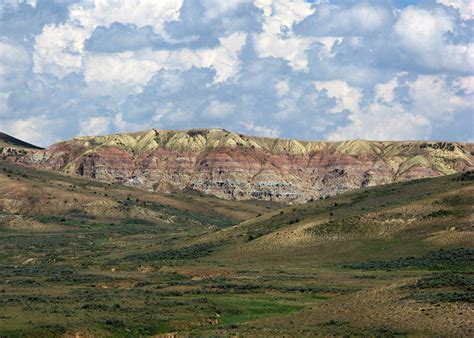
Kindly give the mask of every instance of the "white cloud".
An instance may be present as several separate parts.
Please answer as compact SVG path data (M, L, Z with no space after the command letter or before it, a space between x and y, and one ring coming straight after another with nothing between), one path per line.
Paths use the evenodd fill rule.
M206 53L204 55L202 63L205 67L213 67L217 72L215 80L217 83L226 81L229 78L237 75L240 62L238 56L238 54L246 42L247 34L242 32L236 32L226 37L220 38L220 47L213 50L210 50Z
M156 107L154 117L153 115L152 120L156 122L160 122L163 117L164 116L169 113L174 109L174 105L170 103L168 103L164 106L160 106Z
M164 59L169 55L167 51L154 54L150 49L139 53L132 52L128 52L108 54L92 54L85 57L84 64L84 76L87 83L96 82L115 84L126 84L130 86L141 84L145 84L149 81L159 68L154 56Z
M381 83L376 85L374 91L375 89L375 100L377 101L381 101L386 103L390 103L394 100L395 90L399 85L399 77L407 74L406 72L402 72L397 74L396 75L396 76L386 83Z
M363 139L370 140L396 140L425 139L431 135L431 125L429 120L425 117L421 115L408 113L399 104L391 105L386 105L378 103L373 103L368 106L366 111L362 114L361 112L349 115L350 124L346 126L336 128L336 130L328 135L328 139L333 140Z
M443 34L453 30L454 24L453 19L450 17L443 11L438 10L434 13L425 9L414 7L408 7L402 11L398 20L394 27L397 34L403 39L402 43L408 47L414 49L422 49L424 50L437 47L443 44Z
M183 122L189 119L193 116L193 112L183 110L171 103L168 103L163 106L156 107L154 116L153 116L152 120L158 123L165 121L171 122L172 124Z
M34 72L39 73L50 73L58 77L62 77L72 72L81 70L84 44L85 40L90 36L91 31L69 23L57 26L56 24L46 25L43 29L42 33L36 38L35 51L33 56L34 64Z
M108 133L110 130L110 125L111 119L108 117L91 117L85 120L79 122L79 135L102 135Z
M385 27L390 21L391 13L384 7L362 3L357 4L349 7L340 6L335 1L334 4L323 6L317 8L318 20L321 24L323 26L316 29L322 34L342 34L350 36L351 35L364 35L368 33L375 32Z
M44 115L27 118L23 118L12 120L2 121L2 131L17 138L35 145L46 146L58 140L52 134L47 132L49 130L53 127L54 123Z
M143 122L138 122L132 121L132 122L124 120L123 115L123 113L117 113L110 122L114 129L118 131L125 132L138 131L148 129L150 128L150 124L149 121Z
M284 39L280 39L276 35L263 33L255 36L255 46L260 57L272 57L286 59L295 70L307 70L308 64L308 58L306 51L311 44L311 39L291 37Z
M113 53L107 54L92 54L85 57L84 64L84 74L86 82L90 83L97 82L112 85L120 84L128 86L144 86L160 69L185 71L192 67L205 68L213 68L216 72L215 79L216 83L224 82L237 75L240 63L238 54L245 43L246 33L237 32L220 39L221 45L212 49L203 49L193 50L187 49L154 51L150 49L146 49L134 52Z
M452 7L459 10L461 16L464 20L468 20L473 18L474 16L474 1L472 0L436 0L437 3Z
M386 9L381 7L371 6L364 4L358 4L358 5L351 7L348 9L343 11L337 16L338 20L336 20L342 22L349 28L356 27L361 30L365 32L369 32L376 31L383 27L389 19L390 15Z
M300 0L255 0L254 2L255 6L263 11L264 19L264 30L275 34L279 34L282 26L290 28L294 25L313 13L314 11L310 3Z
M25 3L29 5L34 8L36 7L37 0L2 0L0 3L0 14L4 9L5 8L10 7L17 8L20 4Z
M413 109L418 113L428 117L440 120L450 121L454 113L459 110L465 108L472 108L473 101L469 97L456 95L454 90L446 81L443 77L435 76L420 76L414 81L408 83L409 89L409 95L413 102Z
M199 0L192 4L179 0L100 0L56 1L54 6L39 2L35 9L25 4L35 5L33 0L0 0L0 10L9 8L13 15L1 18L5 27L0 43L0 127L8 126L12 131L29 130L35 135L34 123L44 128L43 137L72 137L80 130L84 134L147 129L152 122L163 128L208 127L216 125L263 135L308 138L330 136L334 138L451 138L472 139L470 126L474 96L474 47L469 31L473 22L461 20L472 16L472 0L438 0L401 8L395 2L307 0ZM122 44L119 49L108 49L113 43L100 46L101 39L116 39L121 32L138 43ZM30 116L43 114L47 122ZM253 40L244 50L248 37ZM103 52L107 50L119 50L124 52Z
M178 71L168 71L160 73L160 83L157 89L161 95L169 95L180 92L185 85L185 79L182 74Z
M333 47L337 45L337 44L341 44L344 40L344 37L340 37L326 36L327 37L323 37L313 38L312 41L315 42L320 43L322 47L319 54L319 59L322 60L327 58L331 58L335 57L335 53L333 51Z
M353 112L358 112L360 109L360 101L362 97L362 92L360 88L355 87L351 87L347 82L339 80L334 80L330 81L315 81L314 83L316 90L321 91L326 90L328 97L336 99L336 105L328 112L335 113L340 112L346 109Z
M222 102L218 100L214 99L215 100L211 100L209 104L205 110L204 113L205 116L216 119L223 119L231 115L235 110L235 106L227 102Z
M424 75L418 76L415 81L401 80L401 76L406 75L406 73L399 73L387 83L383 83L375 85L375 94L374 101L387 104L394 103L394 92L398 87L405 86L409 92L407 97L410 101L412 106L412 111L431 119L446 120L450 120L455 112L472 107L473 103L467 95L471 95L474 88L474 77L459 77L454 81L452 85L446 81L445 77L429 75ZM465 95L458 95L457 90L463 90Z
M262 125L257 125L252 122L243 122L243 121L239 123L250 133L258 136L269 137L275 138L279 136L280 132L278 128L273 128Z
M331 139L336 140L357 138L381 140L424 139L430 137L433 126L437 124L446 124L453 120L456 112L471 109L474 101L474 96L457 95L456 83L460 88L470 86L468 77L458 78L453 86L442 76L419 75L415 80L402 80L402 74L398 74L387 83L375 85L376 94L372 102L359 111L351 111L349 118L350 123L345 126L339 127L327 136ZM409 102L409 106L404 106L394 99L394 90L399 87L406 87L408 92L406 98Z
M0 117L3 116L7 116L10 109L9 110L8 102L8 98L10 94L9 92L1 92L0 90Z
M256 0L255 5L263 11L263 23L262 32L253 36L256 50L260 57L272 57L285 59L295 70L306 70L308 65L308 58L306 51L313 42L313 39L304 37L297 36L291 31L294 24L299 22L314 12L314 10L311 5L303 0Z
M123 0L118 2L112 1L93 0L85 3L77 4L70 7L68 22L58 25L52 24L44 26L41 34L37 36L34 55L34 71L38 73L51 73L57 76L62 77L72 72L80 71L84 54L84 41L91 36L97 26L108 26L115 21L125 24L132 24L138 27L151 26L158 33L164 35L163 26L166 22L174 21L179 19L179 11L182 5L182 0Z
M247 2L251 2L251 0L228 0L224 1L220 0L200 0L205 10L204 20L211 20L220 17L224 16L233 10L240 5Z
M68 22L58 25L46 25L41 33L36 39L34 58L34 71L38 73L49 73L62 77L72 72L83 72L88 83L94 82L109 83L110 87L114 87L118 84L134 86L145 85L154 74L160 69L171 69L186 70L192 67L205 68L213 68L216 72L215 83L224 82L238 74L240 62L238 55L246 40L247 34L243 32L235 32L219 39L220 45L214 48L167 50L153 50L146 48L140 51L131 51L122 53L100 54L88 53L84 51L84 44L97 26L108 26L114 22L137 25L137 27L152 26L156 32L165 37L166 33L163 29L163 25L167 22L178 20L182 1L172 0L159 1L151 0L129 0L117 2L107 2L96 0L87 5L81 4L72 6L70 10L70 18Z
M395 33L398 39L398 43L407 50L416 54L423 62L427 66L434 69L463 70L469 72L474 68L474 43L462 44L451 44L445 40L445 34L455 30L455 23L454 18L450 17L444 10L438 8L430 10L410 6L403 10L400 14L399 18L394 27Z
M465 92L466 95L473 95L474 93L474 76L467 76L465 77L459 77L453 82L454 86Z
M290 82L289 80L282 80L275 83L276 95L276 103L278 110L273 113L273 117L280 122L285 120L290 121L287 123L293 123L300 116L304 116L306 109L313 110L318 104L319 94L315 91L312 83L307 81Z
M289 90L289 85L288 81L282 80L280 81L278 81L275 85L276 92L279 97L284 96L288 94Z
M193 115L193 113L189 111L186 111L178 109L169 113L167 116L167 120L171 122L172 123L179 123L184 122L190 119Z
M138 27L152 26L156 33L162 33L163 25L168 22L178 20L182 4L182 0L129 0L113 1L93 0L71 6L70 11L70 19L75 25L84 27L88 29L94 29L99 26L104 26L106 27L115 22L127 24L132 24Z
M323 132L329 128L329 127L333 127L335 124L334 122L321 116L317 116L311 128L313 130L319 133Z
M23 47L6 42L0 40L0 90L8 90L13 88L21 82L25 78L26 74L29 69L31 64L29 55Z

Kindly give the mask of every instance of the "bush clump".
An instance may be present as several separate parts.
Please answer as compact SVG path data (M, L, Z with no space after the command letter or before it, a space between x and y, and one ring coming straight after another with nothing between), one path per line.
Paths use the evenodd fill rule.
M463 270L473 266L474 258L474 249L470 248L457 248L448 250L442 249L436 251L432 251L422 256L416 257L412 256L408 257L402 257L394 260L386 261L372 261L363 263L346 265L344 267L353 269L374 270L381 269L388 270L408 268L418 268L432 270Z

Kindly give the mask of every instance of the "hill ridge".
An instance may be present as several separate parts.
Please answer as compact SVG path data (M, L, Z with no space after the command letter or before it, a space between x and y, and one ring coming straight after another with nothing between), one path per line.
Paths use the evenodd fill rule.
M26 142L14 137L2 132L0 132L0 147L18 147L22 148L35 149L39 150L44 149L44 148L36 146L27 142Z
M312 141L289 138L278 138L247 135L218 128L199 128L179 130L162 130L153 128L146 130L131 133L123 132L100 136L81 136L54 144L47 148L51 148L64 143L74 141L89 146L91 142L96 146L118 146L126 150L138 151L155 149L164 146L171 150L192 151L203 151L223 147L234 148L238 147L263 149L278 154L284 153L290 155L309 155L319 151L325 147L337 153L343 153L357 156L372 152L377 154L395 146L406 147L413 145L440 150L445 149L452 151L461 150L467 152L474 149L474 144L455 141L417 140L383 141L379 141L358 139L337 141L319 140ZM143 145L143 138L150 139L151 135L155 136L147 147L133 148L132 144Z
M292 202L303 202L313 198L323 197L363 187L413 179L451 174L468 170L474 167L473 155L474 145L460 142L416 141L376 141L354 140L333 142L329 141L308 141L250 136L217 128L209 129L200 128L180 131L151 129L132 133L120 133L102 136L83 136L54 144L44 150L30 152L17 160L21 165L53 170L135 186L148 190L166 192L191 189L228 199L256 199Z

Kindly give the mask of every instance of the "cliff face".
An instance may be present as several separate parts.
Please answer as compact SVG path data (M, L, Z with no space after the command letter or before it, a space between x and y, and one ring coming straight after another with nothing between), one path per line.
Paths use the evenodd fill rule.
M339 142L307 142L292 140L251 137L216 129L204 130L174 131L151 130L132 134L118 134L100 137L81 137L54 145L44 150L29 151L27 155L17 159L18 163L26 166L53 170L136 186L143 189L164 192L191 189L229 199L258 199L301 202L362 187L418 178L450 174L474 168L473 155L474 145L451 142L375 142L358 140Z

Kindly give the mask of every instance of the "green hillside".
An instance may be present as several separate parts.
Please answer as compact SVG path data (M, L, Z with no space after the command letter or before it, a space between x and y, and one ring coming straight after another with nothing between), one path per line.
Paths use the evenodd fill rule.
M236 202L205 196L193 191L177 194L157 194L96 180L89 180L50 172L20 168L0 161L0 336L150 336L171 333L185 336L274 335L284 336L345 335L383 336L398 335L424 335L468 336L473 328L470 319L473 297L473 173L467 173L369 188L301 205L284 207L275 203L256 201Z

